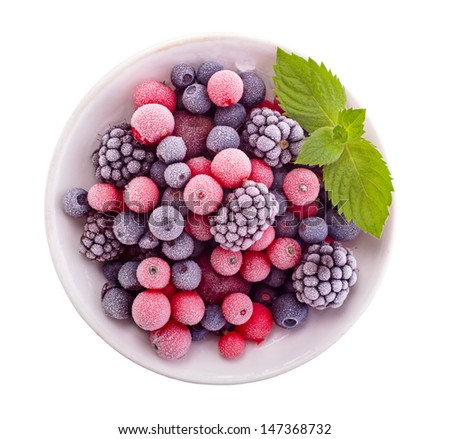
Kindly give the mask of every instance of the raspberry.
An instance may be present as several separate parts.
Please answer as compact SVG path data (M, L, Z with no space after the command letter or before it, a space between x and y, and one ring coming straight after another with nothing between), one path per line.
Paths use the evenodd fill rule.
M264 99L266 94L266 90L265 83L257 73L253 71L246 71L239 73L239 75L243 82L243 93L242 97L240 101L244 107L248 108L252 108L260 104Z
M165 137L171 134L174 129L175 124L173 115L165 106L158 104L147 104L138 108L133 114L131 118L131 125L134 138L139 142L146 145L154 145L160 142Z
M284 270L295 267L300 261L302 254L301 248L298 242L291 238L276 238L270 245L267 250L267 255L273 265L279 269Z
M283 184L283 190L288 199L295 205L299 205L301 206L309 204L316 200L320 190L320 183L315 173L308 169L304 168L296 168L287 174Z
M253 251L258 251L265 250L272 242L275 238L275 230L273 226L269 226L263 233L262 237L258 240L251 246L250 246L248 250Z
M252 315L249 320L245 323L241 325L236 325L236 331L240 333L246 340L254 341L259 344L263 341L271 331L273 326L273 319L271 311L265 306L259 303L253 303L253 311Z
M175 360L184 356L188 352L192 342L192 337L189 329L185 326L173 320L169 320L166 325L159 329L150 332L150 340L158 356L167 360Z
M191 159L186 162L186 163L189 167L191 172L191 178L196 176L197 175L203 174L211 176L211 161L203 156L192 158Z
M251 300L248 295L241 293L232 293L225 297L222 303L222 310L224 317L226 321L232 324L242 324L248 321L253 311L253 304Z
M272 168L268 165L261 159L251 159L251 173L248 179L265 184L269 188L271 187L274 179Z
M238 273L242 265L243 259L242 253L240 251L234 252L223 248L219 246L214 249L211 254L211 264L215 271L220 274L224 276L230 276Z
M241 267L240 272L243 278L250 282L258 282L263 280L269 275L271 266L270 261L266 254L262 252L250 251L246 251L243 255L243 262Z
M229 359L236 359L242 356L245 350L246 342L243 336L237 332L233 331L227 333L220 338L218 342L218 348L220 353L224 358Z
M171 271L170 267L167 262L160 258L156 257L150 257L143 260L138 266L136 275L139 282L143 287L150 289L158 289L163 288L168 285L169 281L170 281Z
M103 212L118 211L121 209L122 201L122 197L119 191L114 185L106 183L97 183L92 186L89 190L87 196L87 200L90 206L94 209L99 212Z
M159 292L153 292L143 291L137 295L133 302L132 309L132 316L135 323L142 329L152 331L161 328L169 321L171 311L169 299L163 294Z
M152 211L157 206L159 199L159 190L156 184L148 177L142 176L133 178L125 187L124 192L124 199L128 208L133 211L139 213L144 213Z
M65 213L70 216L78 218L88 214L91 208L88 203L87 196L88 195L87 191L81 188L73 188L65 193L63 200L63 206Z
M251 162L247 155L241 150L233 148L229 148L223 150L216 154L211 164L211 174L224 188L236 188L242 185L243 181L249 177L251 173Z
M202 174L194 177L188 182L184 190L184 201L189 210L197 214L206 215L216 210L223 198L223 190L219 183L212 177Z
M201 321L205 312L205 305L202 298L194 291L182 291L175 294L170 301L171 306L172 318L180 323L187 325L195 325Z
M208 95L213 103L220 107L227 107L236 103L242 98L244 86L242 80L237 73L230 70L222 70L213 74L209 80L207 86Z
M136 109L146 104L160 104L168 108L170 112L174 112L176 105L176 96L174 91L163 83L159 81L150 79L142 82L135 89L133 99Z
M211 229L208 215L202 215L196 214L190 211L187 216L186 223L186 232L194 238L202 242L209 241L213 236L210 230Z

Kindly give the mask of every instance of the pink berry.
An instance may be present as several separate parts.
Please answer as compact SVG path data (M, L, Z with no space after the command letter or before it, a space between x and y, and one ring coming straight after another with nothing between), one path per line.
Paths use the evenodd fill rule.
M121 211L123 205L122 196L118 189L114 185L106 183L97 183L90 188L88 192L87 199L90 206L94 209L100 212Z
M170 301L171 306L172 318L180 323L187 325L194 325L200 322L204 315L205 311L205 305L203 300L196 291L182 291L175 294Z
M294 213L295 216L301 219L304 219L309 217L316 216L319 210L319 204L317 201L313 201L313 202L302 206L292 205L288 207L288 210Z
M189 210L197 214L204 215L210 214L218 208L223 198L223 190L219 183L211 176L200 174L190 179L190 180L185 187L183 193L184 201Z
M315 173L308 169L304 168L296 168L287 174L283 183L283 190L287 198L295 205L305 205L313 202L318 196L320 188L320 183L318 178Z
M135 89L133 99L136 109L147 104L160 104L168 108L170 112L175 111L176 105L176 95L174 91L166 85L159 81L150 79L142 82Z
M269 259L265 253L256 251L247 251L243 253L243 263L240 272L243 278L250 282L258 282L263 280L270 274L271 264Z
M295 267L300 261L302 254L301 246L298 242L291 238L276 238L270 245L267 250L267 255L273 265L278 268L282 270L286 270Z
M263 341L271 331L273 326L273 317L270 310L265 306L258 303L253 303L253 311L252 315L249 320L245 323L241 325L236 326L236 331L238 331L245 339L259 343Z
M249 248L248 250L253 251L261 251L266 249L272 242L275 238L275 229L273 226L269 226L263 233L262 237L253 244Z
M227 333L221 337L218 342L218 348L220 353L224 358L229 359L236 359L242 356L245 350L246 342L243 336L237 332L233 331Z
M145 291L150 292L158 292L162 293L170 300L177 291L176 287L174 286L172 282L169 282L167 286L156 290L151 290L149 289Z
M132 317L135 323L141 328L149 331L158 329L164 326L169 320L171 312L171 308L169 300L163 293L159 292L143 291L137 295L132 304Z
M223 248L219 246L214 249L211 254L211 264L215 271L220 274L224 276L231 276L239 272L243 261L243 257L241 251L234 252L230 250Z
M208 95L212 102L220 107L227 107L236 103L241 99L243 92L243 83L238 74L230 70L222 70L213 74L209 80L207 86Z
M211 163L211 174L224 188L236 188L242 185L243 181L244 180L249 178L252 169L250 160L246 154L242 150L235 148L227 148L216 154Z
M141 176L133 178L125 187L124 196L125 202L128 208L133 211L139 213L144 213L149 212L155 208L159 200L159 190L156 184L148 177Z
M211 228L209 221L209 217L206 215L200 215L189 211L186 220L185 231L190 235L196 239L200 241L209 241L213 236L210 230Z
M169 320L166 325L159 329L150 332L150 340L158 356L167 360L176 360L187 354L192 342L192 337L189 329L185 326L173 320Z
M196 157L192 158L185 163L189 166L191 173L191 178L197 175L203 174L211 176L211 161L203 156L199 156L201 157Z
M175 125L174 118L168 108L160 104L145 104L137 109L134 113L131 118L132 134L139 143L147 145L156 145L161 140L172 133Z
M252 168L251 169L251 173L249 177L249 180L265 184L269 189L273 183L274 177L272 168L268 165L261 159L254 158L250 160Z
M222 303L222 309L223 315L226 321L230 323L235 325L242 324L249 320L253 311L253 303L249 297L249 296L243 293L232 293L225 297Z
M136 274L138 282L145 288L156 290L166 287L169 283L171 275L170 265L162 259L157 257L150 257L145 259L138 265Z

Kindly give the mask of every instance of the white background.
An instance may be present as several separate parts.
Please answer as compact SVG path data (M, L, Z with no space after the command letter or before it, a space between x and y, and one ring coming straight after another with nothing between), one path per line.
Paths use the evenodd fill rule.
M41 1L11 2L2 6L0 33L1 55L1 178L3 196L1 222L1 275L0 326L1 341L0 436L7 438L116 438L118 425L181 424L185 425L212 424L259 426L263 423L332 423L332 438L449 438L449 301L448 187L450 91L448 16L441 1L368 2L354 1L122 1ZM275 41L326 63L361 102L378 133L395 180L395 241L391 263L375 298L365 314L338 343L311 362L282 376L252 384L226 387L194 385L162 377L132 363L108 346L86 325L70 303L54 271L47 246L44 225L44 189L50 158L63 126L82 97L105 73L132 54L164 40L187 35L216 31L237 33Z

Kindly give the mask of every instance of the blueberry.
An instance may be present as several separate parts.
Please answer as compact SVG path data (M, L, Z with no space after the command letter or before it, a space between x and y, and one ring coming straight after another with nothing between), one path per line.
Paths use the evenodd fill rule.
M182 97L182 101L184 106L186 110L193 114L202 114L206 113L211 109L212 103L208 95L206 86L199 84L192 84L185 89Z
M134 294L130 293L130 292L118 287L112 287L106 291L102 298L102 307L105 314L109 317L117 319L128 319L131 315L131 309L134 298Z
M166 188L167 184L164 177L164 173L167 167L167 165L161 161L159 160L153 163L150 169L150 178L155 182L158 187L162 188Z
M239 103L226 107L218 107L215 112L214 117L214 121L216 125L220 125L229 126L237 130L245 123L247 115L246 111L243 105Z
M271 192L275 198L279 206L279 211L277 216L277 220L278 222L278 218L283 216L286 212L289 202L284 193L282 190L273 190L271 186Z
M240 144L240 139L239 135L235 129L228 126L215 126L208 135L206 144L208 149L213 153L216 154L221 151L228 148L239 148Z
M88 203L87 198L87 191L81 188L72 188L64 195L63 202L63 208L66 214L73 217L81 217L87 214L91 209Z
M171 72L171 80L173 84L176 88L185 88L190 85L195 81L195 69L191 66L183 63L174 66Z
M152 212L149 219L149 228L151 233L158 239L162 241L170 241L177 238L183 232L185 223L183 217L180 212L171 206L160 206L155 209Z
M325 219L328 226L328 235L332 238L338 241L348 241L353 239L357 237L361 231L354 223L353 221L348 222L343 215L340 215L335 209L331 209L326 212Z
M143 250L151 250L155 248L159 245L159 241L148 229L140 239L138 243L139 248Z
M274 266L272 266L268 276L263 281L265 284L275 288L277 288L284 284L287 278L287 274L286 270L282 270Z
M164 190L164 191L161 197L161 205L165 205L172 206L179 211L185 218L187 215L188 209L184 201L183 194L183 189L177 189L169 187Z
M281 216L277 216L274 225L275 230L276 234L276 238L285 237L291 238L295 238L297 235L299 224L299 219L295 215L295 214L289 211L285 211ZM280 202L279 204L283 206Z
M138 282L136 274L137 268L140 262L138 261L129 261L124 263L120 269L118 275L118 280L120 284L125 290L132 291L142 291L143 289L140 283Z
M209 331L204 328L203 327L199 322L198 324L190 326L188 326L189 331L190 330L192 338L192 341L200 341L206 338L209 333Z
M213 74L224 69L224 66L218 62L213 60L209 60L204 62L198 67L197 72L197 79L201 84L206 85Z
M183 161L186 155L187 148L182 138L178 136L168 136L161 141L158 145L156 149L156 154L159 160L168 165L172 163Z
M174 263L172 267L172 281L175 287L180 290L195 290L200 283L202 274L201 269L197 263L192 260L186 260Z
M309 244L314 244L322 242L326 238L328 234L328 227L324 219L317 217L309 217L302 220L298 228L298 233L300 238L304 241Z
M186 163L180 162L176 162L178 163L173 163L167 166L166 170L164 172L164 177L167 185L172 188L176 189L180 189L184 187L191 178L191 172L189 167Z
M239 73L239 75L243 82L244 88L242 97L240 101L244 107L248 108L252 108L258 105L265 99L266 91L265 83L262 79L256 72L252 71L247 71Z
M122 262L114 260L112 261L107 261L103 266L103 273L107 281L113 282L117 282L118 280L118 274L120 269L123 264L123 262Z
M118 214L114 219L113 226L113 232L118 241L126 245L130 245L137 244L146 231L146 224L144 218L140 215L132 211L123 211Z
M276 324L281 327L287 329L291 329L300 325L306 320L308 313L308 306L305 304L298 301L294 294L290 293L282 293L275 301L272 307L272 313Z
M206 241L201 241L197 239L193 239L194 243L194 248L191 257L194 258L200 255L204 250L207 244Z
M210 331L219 331L225 326L226 322L222 312L221 306L217 304L207 304L205 308L205 313L200 323L201 323L202 327Z
M253 301L264 305L268 307L271 307L279 293L276 289L266 285L262 284L258 284L254 286L251 292L251 297Z
M165 256L171 260L178 261L189 258L191 256L194 249L194 240L190 235L185 232L183 232L179 237L174 240L170 241L165 241L162 246L162 251Z
M271 190L282 190L284 180L288 172L285 168L273 168L273 172L274 178L271 188Z

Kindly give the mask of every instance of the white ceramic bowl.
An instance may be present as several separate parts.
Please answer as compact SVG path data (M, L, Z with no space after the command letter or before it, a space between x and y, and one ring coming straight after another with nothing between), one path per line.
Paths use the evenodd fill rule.
M300 366L323 352L340 338L360 316L374 296L387 261L391 240L391 224L387 225L381 240L363 234L348 245L355 250L359 268L359 278L343 306L337 310L311 311L306 324L302 328L289 331L276 327L261 345L249 343L245 355L236 361L225 360L218 354L216 338L194 343L187 356L177 361L166 361L159 358L151 348L147 334L130 321L116 321L105 316L100 305L100 293L104 280L100 264L88 261L78 250L83 221L68 217L62 210L61 201L64 193L73 186L88 188L96 182L90 156L97 146L99 137L111 124L130 120L133 110L132 95L134 87L141 81L151 78L169 81L171 68L177 63L184 62L197 66L204 60L215 59L234 70L256 69L266 82L269 92L273 87L272 79L276 48L274 44L245 38L214 35L170 42L153 47L126 60L100 80L81 102L66 125L55 150L48 177L46 199L46 223L48 240L54 264L64 288L77 311L98 335L124 356L150 370L169 377L196 383L228 384L249 382L269 378ZM366 137L379 146L378 140L368 120L366 126ZM308 51L306 47L296 47L288 49L302 55ZM356 105L355 99L348 95L349 104Z

